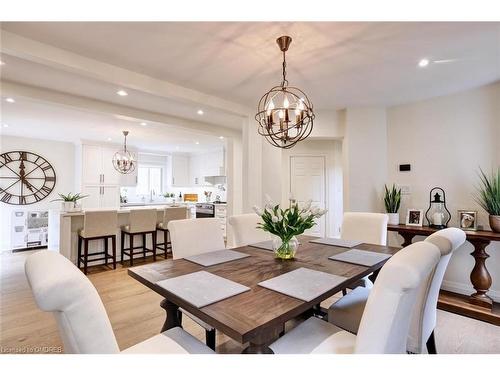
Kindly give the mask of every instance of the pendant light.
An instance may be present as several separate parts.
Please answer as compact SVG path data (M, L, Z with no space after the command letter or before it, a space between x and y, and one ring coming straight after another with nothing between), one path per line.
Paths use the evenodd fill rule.
M276 147L287 149L292 147L298 142L308 137L313 129L313 123L314 117L313 106L306 94L298 88L289 86L286 77L286 52L292 40L290 36L281 36L276 41L280 49L283 53L282 72L282 81L280 85L274 87L261 97L258 106L258 111L255 118L259 125L258 130L259 134L265 137L269 143Z
M126 142L129 131L123 131L124 139L124 145L123 149L118 151L114 154L112 162L115 169L119 172L123 174L128 174L134 171L136 167L136 161L131 153L127 149L127 144Z

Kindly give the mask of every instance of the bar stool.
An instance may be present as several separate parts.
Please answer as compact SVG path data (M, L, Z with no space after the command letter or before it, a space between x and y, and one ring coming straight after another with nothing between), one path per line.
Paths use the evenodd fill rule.
M121 231L121 264L123 264L124 259L124 255L128 255L130 262L130 266L133 266L134 255L142 254L145 259L147 253L153 253L153 260L156 261L156 233L157 209L139 209L137 210L130 210L129 225L122 226ZM142 246L134 246L134 236L142 234ZM152 248L148 249L146 246L146 236L151 233L152 239ZM129 242L129 247L125 249L125 238L128 234ZM133 251L138 249L140 251Z
M89 211L84 213L84 228L78 231L78 248L77 265L79 269L82 262L83 264L83 273L87 275L88 263L98 261L104 260L106 265L108 265L108 260L112 258L113 269L116 269L116 233L118 225L117 224L117 211L97 211L95 212ZM93 240L100 240L104 240L104 251L99 252L89 253L89 242ZM110 237L112 240L112 255L108 254L108 241ZM90 259L89 258L97 255L104 255L103 257ZM84 251L82 255L82 243Z
M180 220L188 218L188 207L166 207L163 212L163 220L156 225L157 230L163 232L163 243L157 243L157 248L164 251L165 260L167 257L167 253L172 252L172 247L170 238L170 234L167 228L169 222L175 220Z

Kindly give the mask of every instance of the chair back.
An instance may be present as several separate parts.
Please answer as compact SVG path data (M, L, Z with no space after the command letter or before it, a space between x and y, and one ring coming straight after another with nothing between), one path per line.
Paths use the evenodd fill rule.
M178 220L187 219L188 217L188 211L189 213L188 207L168 207L164 209L163 214L162 225L163 223L163 228L167 228L169 222L173 220Z
M229 218L229 223L232 230L233 238L233 246L238 247L269 240L271 239L271 235L259 228L257 228L257 224L263 220L256 213L250 213L248 214L234 215Z
M351 212L344 213L341 229L341 238L347 240L356 240L371 244L381 245L385 246L387 242L387 227L388 217L386 214L376 213Z
M130 233L151 232L156 231L157 215L157 209L135 209L130 211L129 222Z
M50 312L54 314L64 346L65 353L89 354L110 353L118 353L119 349L114 335L113 330L102 302L94 286L80 270L66 258L57 252L47 250L43 250L29 256L25 263L25 272L37 305L41 310Z
M425 242L432 243L437 246L440 251L441 256L437 266L432 276L427 284L422 286L418 293L417 300L413 313L408 339L407 350L413 353L422 353L425 345L436 325L437 305L440 289L447 266L454 251L464 243L466 238L465 232L457 228L447 228L436 232L425 239Z
M434 244L427 242L417 242L403 249L390 258L382 268L371 291L365 307L358 331L355 347L355 353L375 354L406 353L407 341L410 325L411 315L416 301L418 289L430 278L440 258L440 251Z
M84 234L87 238L104 236L116 234L118 225L117 211L113 210L105 211L85 211L84 216Z
M190 219L169 221L168 226L172 247L173 259L178 259L213 251L225 249L224 240L220 222L218 218L199 218L197 219Z

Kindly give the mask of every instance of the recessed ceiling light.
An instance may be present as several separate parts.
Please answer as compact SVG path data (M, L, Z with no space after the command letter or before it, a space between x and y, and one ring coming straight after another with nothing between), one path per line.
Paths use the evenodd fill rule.
M5 128L9 127L9 125L7 124L3 124L4 129Z
M0 66L6 65L4 64L6 63L0 60Z
M199 115L203 115L204 113L204 111L200 109L197 111L198 116Z
M429 65L429 60L424 58L425 59L421 59L418 64L419 67L425 67Z
M6 102L11 103L15 103L15 100L13 98L9 97L5 99Z
M140 125L143 126L147 126L147 123L145 122L141 122Z
M120 90L116 92L119 96L126 96L129 94L124 90Z
M107 140L108 141L112 141L112 138L108 137Z
M223 140L225 138L223 136L219 136L219 139Z
M198 145L201 143L198 141L196 141L195 144Z

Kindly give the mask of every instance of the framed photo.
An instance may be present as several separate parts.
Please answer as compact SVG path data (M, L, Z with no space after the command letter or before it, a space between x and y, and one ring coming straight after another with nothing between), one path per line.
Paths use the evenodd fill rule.
M477 221L478 217L477 216L477 211L469 210L458 210L458 218L459 228L463 230L464 230L476 231L478 226Z
M423 214L423 210L419 209L408 209L406 217L406 225L411 226L417 226L421 227L423 224L423 219L424 215Z

